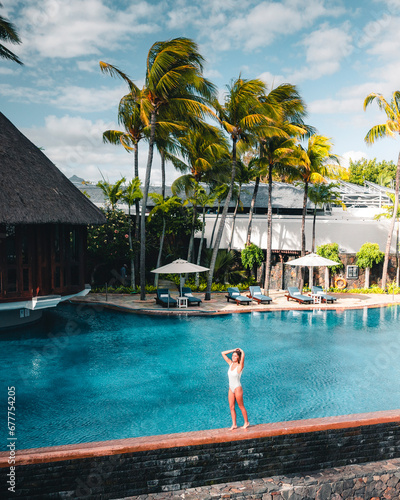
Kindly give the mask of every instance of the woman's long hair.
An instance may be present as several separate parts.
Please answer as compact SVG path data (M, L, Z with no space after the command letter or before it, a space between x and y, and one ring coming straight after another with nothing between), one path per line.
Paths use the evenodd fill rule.
M236 352L238 356L238 363L240 363L241 359L241 355L242 355L241 351L239 349L235 349L237 350L233 352Z

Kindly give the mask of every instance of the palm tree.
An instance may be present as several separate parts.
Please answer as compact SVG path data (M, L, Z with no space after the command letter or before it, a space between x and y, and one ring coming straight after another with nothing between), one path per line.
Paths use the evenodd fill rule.
M240 75L228 88L224 104L215 101L214 106L217 112L218 118L222 126L230 136L232 141L232 154L231 179L228 193L224 205L211 259L206 291L205 300L210 300L211 296L211 288L215 264L224 228L230 201L232 196L236 173L236 166L237 160L236 155L237 145L238 141L249 141L251 134L255 132L257 128L269 125L272 120L265 115L265 111L261 103L261 99L265 94L265 85L262 81L257 79L251 80L243 80Z
M9 21L5 17L0 16L0 40L9 43L16 44L20 44L21 42L15 26ZM0 57L17 63L18 64L23 65L22 61L20 60L18 56L11 51L2 44L0 42ZM3 6L0 2L0 7L4 7Z
M140 94L138 93L136 97L130 93L124 96L120 101L118 111L118 123L124 127L125 132L114 130L108 130L103 133L103 142L117 145L120 144L129 152L134 150L134 163L133 178L139 178L138 155L138 149L139 143L145 136L145 131L146 127L140 115ZM140 197L135 200L135 238L138 239L139 223L140 212L139 209L139 203Z
M286 138L278 136L263 140L261 144L262 150L262 155L258 162L261 171L261 175L266 177L268 184L267 228L267 243L266 260L264 288L267 296L269 292L271 267L272 249L272 202L273 180L273 171L285 168L292 168L295 163L295 157L296 139L292 138L288 134ZM282 130L285 130L286 125L282 123Z
M178 206L181 206L181 200L176 196L165 198L162 194L154 193L150 193L149 196L154 200L155 204L149 215L149 221L152 216L158 213L161 213L163 222L162 231L160 235L160 241L156 267L158 269L161 265L161 259L163 250L164 242L166 231L166 222L165 215L172 209ZM159 275L156 272L154 280L154 286L158 288L158 279Z
M295 175L303 184L304 188L301 231L301 256L305 256L306 248L305 225L307 207L308 189L310 182L325 182L325 176L332 176L335 172L333 168L328 165L329 160L339 165L339 158L331 152L332 146L330 139L321 135L315 134L308 138L307 149L298 146L299 162ZM302 268L300 283L300 291L304 283L304 268Z
M140 280L141 292L140 299L145 301L145 277L146 209L149 189L157 122L159 116L167 108L170 116L174 116L183 121L188 117L202 117L206 114L213 114L207 103L215 96L215 87L202 76L203 64L203 59L198 50L197 43L187 38L176 38L171 40L155 42L150 49L148 54L144 88L141 95L145 96L140 100L141 110L141 116L145 124L150 127L149 146L142 203L140 241L141 246L140 259ZM114 66L105 63L101 63L102 70L126 80L131 89L131 93L135 96L139 95L139 90L127 76L127 75Z
M205 229L205 223L206 207L213 205L216 199L216 195L213 193L207 193L205 189L200 186L199 191L197 197L197 201L198 205L202 207L202 231L199 246L197 258L197 265L200 265L201 263L202 252L204 239ZM199 273L196 273L195 280L195 286L197 290L199 286Z
M247 184L250 180L253 173L252 169L245 165L242 161L237 161L237 170L236 177L235 181L238 187L237 191L236 202L234 211L232 219L232 224L231 233L228 246L228 251L231 251L236 221L236 219L239 206L241 206L243 211L243 205L241 202L241 196L242 188L243 184Z
M248 167L251 173L250 180L254 178L255 182L249 211L249 218L248 225L246 242L246 246L249 246L251 242L251 238L252 226L254 212L260 181L260 169L257 162L258 158L254 157L250 160Z
M126 180L124 176L123 178L119 180L114 184L110 183L103 178L103 181L98 181L97 186L102 190L104 195L106 199L106 203L110 203L111 210L115 210L116 206L118 202L122 197L124 192L123 184Z
M282 84L269 92L263 99L269 110L274 108L279 117L275 121L275 128L268 134L261 133L259 138L260 146L260 155L256 163L260 169L261 176L266 177L269 186L268 193L267 226L267 246L265 280L264 286L267 296L269 292L272 250L272 185L273 174L280 172L291 172L296 162L295 151L298 137L308 134L312 129L302 123L306 113L306 107L296 87L290 84Z
M364 140L368 144L372 144L378 139L386 137L396 137L396 134L400 134L400 91L394 91L390 103L380 94L372 93L367 96L364 102L364 110L376 99L379 108L385 112L387 119L385 123L373 126L368 132ZM392 236L396 220L399 201L400 158L399 152L396 174L395 187L395 197L392 217L387 240L382 276L382 288L386 289L387 274L390 250Z
M400 280L399 252L399 232L400 210L399 206L397 210L396 223L396 286L399 286ZM387 192L387 196L392 200L393 205L383 205L382 207L386 211L374 216L374 219L379 220L383 217L387 219L392 219L393 215L393 211L395 204L395 194Z
M318 182L313 184L309 186L308 193L308 197L314 204L313 226L312 233L312 246L311 250L313 254L315 250L315 235L316 223L317 207L322 206L326 204L340 204L345 210L346 206L341 199L340 193L337 189L338 185L334 183L328 184L322 182Z
M121 199L127 203L128 205L129 227L128 231L129 243L131 262L131 286L133 290L136 288L135 273L135 264L132 233L132 227L131 208L134 204L137 205L138 201L142 198L143 194L140 188L140 181L138 177L135 177L126 187L122 195Z
M194 222L197 217L196 193L198 192L198 183L203 179L211 179L214 174L214 170L218 168L219 161L223 158L228 156L228 149L226 141L219 130L211 126L205 126L198 130L190 129L182 136L178 138L178 147L181 159L174 155L168 155L168 159L173 163L175 167L182 172L191 172L182 176L175 180L172 186L173 194L179 194L185 192L187 199L191 199L193 207L193 228L189 243L188 254L187 260L191 263L194 243Z

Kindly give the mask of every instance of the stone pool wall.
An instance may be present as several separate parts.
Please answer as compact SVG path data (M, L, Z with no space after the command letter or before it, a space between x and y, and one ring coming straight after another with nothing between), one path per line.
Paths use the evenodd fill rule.
M68 498L110 499L163 491L171 491L211 484L215 484L310 471L396 458L400 458L400 410L384 412L260 425L244 430L229 431L224 429L161 436L157 436L29 450L17 452L15 475L15 493L8 491L9 468L7 452L0 452L0 497L29 499Z

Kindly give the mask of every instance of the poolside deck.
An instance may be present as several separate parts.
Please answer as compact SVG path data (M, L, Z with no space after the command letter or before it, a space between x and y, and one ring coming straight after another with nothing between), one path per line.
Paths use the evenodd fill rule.
M183 308L172 307L168 309L155 303L155 294L146 294L146 300L141 301L138 295L117 294L91 293L84 297L77 297L70 301L74 303L82 303L95 306L96 305L126 312L161 315L214 315L251 312L293 310L333 309L335 310L356 309L367 307L382 307L400 303L400 295L370 294L330 293L338 299L334 304L300 304L292 300L288 301L283 290L271 290L268 295L273 299L270 305L258 305L255 301L248 305L237 305L232 302L227 302L226 293L213 293L209 301L204 301L204 293L194 293L194 296L201 298L203 302L198 306ZM244 291L241 295L247 295Z

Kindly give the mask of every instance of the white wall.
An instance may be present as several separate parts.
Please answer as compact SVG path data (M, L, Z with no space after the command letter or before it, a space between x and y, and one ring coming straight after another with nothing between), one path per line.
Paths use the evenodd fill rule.
M370 218L354 218L349 213L349 218L335 217L335 215L317 217L316 228L316 246L328 243L338 243L340 251L344 253L357 253L364 242L378 243L381 251L385 251L388 230L390 221L384 219L377 221ZM301 250L301 216L273 216L272 233L273 238L272 245L272 250ZM267 245L267 216L256 215L253 220L251 241L265 250ZM248 215L237 215L235 229L232 248L240 250L244 248L247 235ZM220 248L227 248L232 228L232 217L228 214L221 242ZM306 216L306 249L311 252L312 236L312 216ZM206 220L206 228L205 235L207 239L207 245L210 247L211 235L216 215L207 215ZM395 253L396 236L395 231L392 238L391 252ZM200 237L200 232L195 236ZM215 233L217 233L219 221Z

